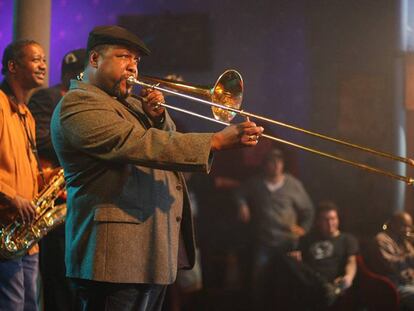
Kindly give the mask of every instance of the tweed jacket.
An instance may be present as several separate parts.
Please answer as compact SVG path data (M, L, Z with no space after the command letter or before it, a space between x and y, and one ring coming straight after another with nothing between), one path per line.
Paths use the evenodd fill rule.
M65 258L68 277L110 282L170 284L176 279L179 242L184 244L190 267L194 262L194 233L191 212L185 182L181 174L175 171L201 171L208 172L211 164L211 133L198 134L194 133L184 134L175 131L175 125L167 113L164 121L158 128L142 121L135 113L144 113L139 99L129 97L126 103L122 103L93 85L72 80L70 91L61 99L52 116L51 129L52 141L60 162L64 169L67 186L66 251Z

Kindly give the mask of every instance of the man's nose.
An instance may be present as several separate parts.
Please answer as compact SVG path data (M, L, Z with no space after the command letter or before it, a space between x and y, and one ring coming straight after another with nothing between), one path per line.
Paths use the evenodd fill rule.
M131 60L128 64L127 67L128 72L130 72L134 74L135 75L136 75L138 71L137 66L137 62L135 60Z
M43 60L39 63L39 67L42 69L45 69L46 71L47 67L47 62L44 60Z

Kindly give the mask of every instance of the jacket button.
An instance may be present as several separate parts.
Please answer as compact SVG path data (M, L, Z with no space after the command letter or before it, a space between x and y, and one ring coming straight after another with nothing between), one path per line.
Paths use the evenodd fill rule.
M180 191L182 190L182 186L181 185L177 185L176 188L179 192Z
M177 222L180 222L182 218L181 216L177 216L176 219Z

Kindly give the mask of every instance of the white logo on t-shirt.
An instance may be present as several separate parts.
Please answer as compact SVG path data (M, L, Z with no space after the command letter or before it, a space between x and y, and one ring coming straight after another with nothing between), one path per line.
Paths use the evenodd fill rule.
M319 260L330 257L332 256L334 247L331 241L321 241L313 244L310 248L310 252L314 258L314 259Z

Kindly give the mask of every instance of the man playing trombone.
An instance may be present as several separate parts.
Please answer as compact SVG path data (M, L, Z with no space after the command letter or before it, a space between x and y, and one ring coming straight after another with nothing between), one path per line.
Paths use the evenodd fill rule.
M52 140L60 162L65 170L68 195L67 204L68 210L66 226L66 256L67 276L72 278L83 310L160 310L167 285L174 282L178 268L191 268L194 263L194 244L193 225L185 181L180 171L209 171L213 153L220 150L245 146L254 146L264 129L249 121L229 126L217 133L178 133L168 113L159 104L165 101L161 92L150 89L143 90L140 97L129 96L133 87L126 80L131 77L137 78L140 58L150 53L144 43L132 33L118 26L102 26L94 28L89 35L87 47L88 59L82 82L73 80L70 90L58 105L51 120Z

